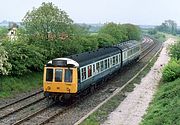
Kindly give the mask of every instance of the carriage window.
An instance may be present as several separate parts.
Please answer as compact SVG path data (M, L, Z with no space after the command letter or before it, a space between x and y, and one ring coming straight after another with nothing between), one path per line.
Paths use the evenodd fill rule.
M95 73L95 64L93 64L93 73Z
M105 61L105 69L109 68L108 67L107 58Z
M72 82L72 78L73 74L72 69L65 69L65 77L64 82Z
M108 57L107 66L109 69L110 65L109 59Z
M105 70L104 69L104 61L102 61L100 62L101 66L101 71Z
M46 69L46 81L52 82L53 80L53 69Z
M92 65L91 65L89 66L88 67L88 77L92 76Z
M86 78L86 67L85 67L81 69L81 76L82 80L85 80Z
M113 58L113 65L115 65L115 55Z
M62 69L56 69L55 72L55 82L62 82Z
M116 64L118 64L118 54L116 57Z
M99 72L100 71L100 67L99 63L100 62L96 63L96 72Z
M114 65L113 64L113 60L114 59L110 58L110 66Z

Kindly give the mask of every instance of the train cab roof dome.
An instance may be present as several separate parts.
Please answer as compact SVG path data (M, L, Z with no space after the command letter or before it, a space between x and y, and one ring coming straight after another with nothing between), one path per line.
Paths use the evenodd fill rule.
M52 66L50 65L55 66L65 66L69 67L67 66L72 67L79 67L79 64L74 60L67 58L56 58L54 59L50 61L49 61L47 65L48 65Z

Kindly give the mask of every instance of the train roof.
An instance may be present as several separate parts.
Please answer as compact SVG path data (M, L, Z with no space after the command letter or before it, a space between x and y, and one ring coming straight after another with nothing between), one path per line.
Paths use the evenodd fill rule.
M137 45L141 43L139 42L134 40L130 40L132 41L129 41L118 44L117 45L103 48L100 48L96 50L82 53L69 56L68 56L64 58L63 59L67 58L73 60L78 63L80 67L97 61L110 56L114 55L118 53L122 53L121 52L133 47ZM59 60L63 58L55 58L57 59L53 59L55 60L59 59ZM52 63L51 60L50 62ZM73 65L76 66L78 65Z
M117 47L112 46L112 47L101 48L96 50L82 53L73 55L66 57L72 59L79 63L80 66L83 66L87 64L92 63L107 57L113 55L117 53L120 53L121 50Z
M96 50L82 53L73 55L66 57L72 59L79 63L80 66L83 66L87 64L95 62L104 58L108 57L126 50L133 47L134 46L136 46L139 42L134 40L130 40L132 41L129 41L118 44L117 45L103 48L100 48Z

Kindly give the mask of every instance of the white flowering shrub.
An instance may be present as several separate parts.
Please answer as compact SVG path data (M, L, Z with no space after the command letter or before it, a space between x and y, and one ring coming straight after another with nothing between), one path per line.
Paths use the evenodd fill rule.
M10 63L8 63L8 57L7 53L3 47L1 45L0 48L0 75L7 75L10 71L12 67Z

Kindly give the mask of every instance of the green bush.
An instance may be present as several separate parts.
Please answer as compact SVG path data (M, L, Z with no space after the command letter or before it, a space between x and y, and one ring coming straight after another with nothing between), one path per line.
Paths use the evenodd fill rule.
M178 42L176 43L170 47L170 51L171 57L176 59L179 60L180 58L180 41L176 41Z
M33 45L28 45L24 43L20 42L5 42L1 45L3 45L5 49L8 53L9 60L9 64L10 62L12 66L11 74L14 75L21 75L28 72L34 71L38 71L42 69L43 69L44 62L45 58L43 54L41 54L41 50L40 48Z
M3 46L0 46L0 74L7 75L11 69L12 67L10 63L8 61L8 54L5 50Z
M162 72L163 76L163 80L166 82L169 82L174 80L180 77L180 59L179 61L175 60L171 60L168 64L168 65L165 66L163 70L163 74Z
M113 43L114 45L116 40L111 36L112 35L101 33L100 33L95 37L97 37L98 45L99 48L113 45Z

